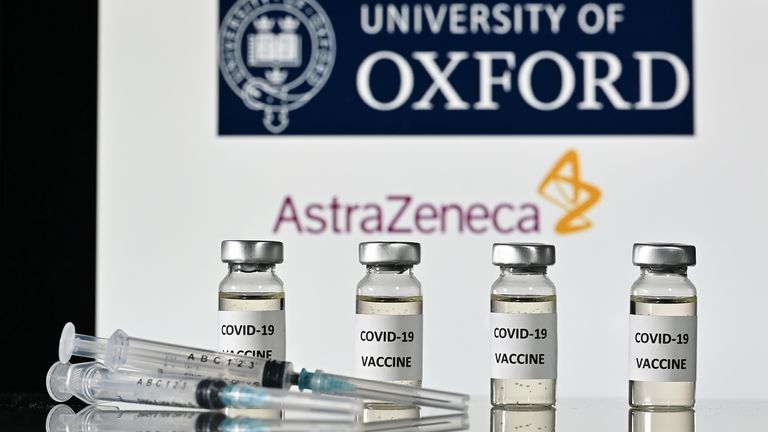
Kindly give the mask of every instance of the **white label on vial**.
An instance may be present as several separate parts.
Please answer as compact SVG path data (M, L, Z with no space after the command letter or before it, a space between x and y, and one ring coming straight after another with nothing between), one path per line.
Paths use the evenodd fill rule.
M356 343L356 376L360 378L378 380L392 381L399 380L422 380L423 315L391 315L357 314L355 335Z
M267 359L285 360L285 314L283 310L273 311L219 311L218 342L220 351L228 353Z
M493 312L490 314L491 378L496 379L557 379L557 316L553 313L502 313Z
M660 382L692 382L696 380L696 372L697 320L696 316L665 316L637 315L631 314L629 321L629 379L635 381Z

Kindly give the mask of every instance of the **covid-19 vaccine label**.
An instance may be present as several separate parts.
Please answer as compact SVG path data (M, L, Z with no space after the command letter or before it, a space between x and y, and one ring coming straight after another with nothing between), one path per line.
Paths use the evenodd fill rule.
M285 333L285 313L282 309L272 311L219 311L218 340L219 350L227 353L267 359L285 360L285 348L286 342Z
M697 320L696 316L664 316L636 315L632 314L629 320L629 379L635 381L660 382L692 382L696 380L696 372Z
M557 379L557 318L555 313L490 313L491 379Z
M422 380L423 315L389 315L357 314L355 334L356 344L356 376L360 378L391 381L400 380Z

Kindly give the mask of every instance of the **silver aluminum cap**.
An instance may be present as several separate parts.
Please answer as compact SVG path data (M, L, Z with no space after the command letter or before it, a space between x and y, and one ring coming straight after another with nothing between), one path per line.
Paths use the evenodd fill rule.
M283 243L276 241L246 240L226 240L221 242L221 261L227 263L269 264L277 264L283 262Z
M694 266L696 263L696 250L694 245L668 243L635 243L633 246L633 253L632 260L634 265L639 266Z
M361 264L368 265L415 265L420 263L420 244L412 242L364 242L359 244L359 260Z
M553 245L534 243L494 243L492 250L492 261L494 265L503 266L548 266L555 264L555 248Z

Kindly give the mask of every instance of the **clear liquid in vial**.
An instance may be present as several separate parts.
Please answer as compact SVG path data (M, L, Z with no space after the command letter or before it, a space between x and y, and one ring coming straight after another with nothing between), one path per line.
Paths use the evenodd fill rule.
M423 311L423 296L387 297L356 295L356 314L390 315L421 315ZM366 400L365 405L366 410L365 418L378 420L387 419L416 418L420 415L420 409L414 406ZM422 380L396 380L391 382L399 384L421 387Z
M491 378L491 401L494 406L517 405L553 405L556 400L556 380L552 379L495 379ZM491 294L491 312L500 313L556 313L556 296L514 296Z
M249 293L219 292L219 311L277 311L284 310L285 302L285 296L283 292L273 293ZM229 417L243 416L262 419L282 419L284 415L283 410L265 409L251 409L227 408L225 411Z
M219 292L219 311L267 311L284 310L284 306L285 300L283 292L273 293L249 293Z
M695 382L653 382L635 381L629 380L629 397L630 405L636 407L693 407L695 402ZM668 298L632 296L630 304L630 314L637 315L666 316L696 316L697 310L697 300L696 296Z

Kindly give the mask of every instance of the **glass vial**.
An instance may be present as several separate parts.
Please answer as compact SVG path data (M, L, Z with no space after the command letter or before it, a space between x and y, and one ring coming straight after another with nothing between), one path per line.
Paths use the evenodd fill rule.
M356 377L419 386L422 380L422 332L423 326L421 282L413 275L413 266L420 262L420 244L400 242L367 242L359 244L359 261L366 266L366 274L357 285L355 346L356 350Z
M687 268L696 264L695 246L682 244L638 243L633 245L633 264L640 267L641 274L631 287L629 330L629 404L634 407L693 407L695 402L697 324L697 297L696 288L687 277Z
M285 360L285 322L283 281L275 274L275 265L283 262L283 243L275 241L228 240L221 242L221 260L228 265L229 271L219 285L219 303L218 344L219 350L229 353L268 359Z
M551 245L528 243L495 243L492 250L492 263L500 267L500 275L491 288L490 328L491 364L491 401L494 406L506 406L529 405L547 406L554 405L556 401L557 357L557 326L555 286L547 276L547 266L555 264L555 248Z

